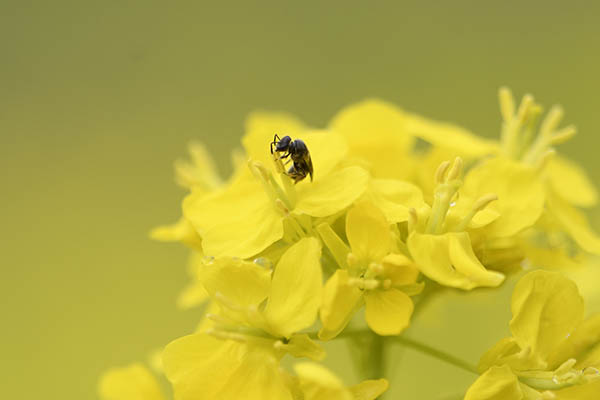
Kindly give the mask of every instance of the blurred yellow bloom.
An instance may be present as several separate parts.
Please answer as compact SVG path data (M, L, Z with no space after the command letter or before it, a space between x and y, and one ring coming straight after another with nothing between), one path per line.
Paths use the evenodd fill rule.
M99 392L101 400L164 400L165 398L161 392L158 382L149 370L141 364L136 363L126 367L118 368L114 368L108 371L101 377L99 385Z
M398 107L380 100L367 100L362 102L346 107L333 118L329 126L332 131L341 134L347 142L349 147L348 157L350 161L365 167L374 178L382 178L407 179L413 175L416 165L412 150L415 140L406 130L407 119L405 115Z
M362 383L347 388L340 379L324 367L318 364L310 362L296 363L293 367L297 377L297 382L293 382L299 386L297 392L302 394L294 398L294 400L374 400L379 396L386 391L389 385L385 379L363 381Z
M559 273L538 270L527 274L519 281L514 290L511 305L513 316L509 326L513 336L501 340L481 358L479 368L483 375L469 388L465 400L559 399L596 399L600 389L600 314L583 321L583 301L574 283Z
M305 238L289 248L282 256L275 268L271 280L271 271L255 263L225 257L216 259L203 267L201 280L210 296L221 306L222 312L216 315L211 315L214 325L209 331L177 339L167 346L163 354L165 373L174 386L176 398L184 400L202 398L235 398L262 399L269 398L292 399L279 370L279 361L287 352L297 357L309 357L318 360L325 356L323 350L306 335L295 333L314 324L320 303L322 279L320 260L321 249L319 242L313 238Z
M395 335L403 331L409 324L413 308L413 303L409 296L420 292L422 286L417 284L418 271L410 259L399 253L388 222L383 213L370 202L360 202L348 211L346 218L346 234L351 249L344 246L328 225L322 225L318 228L324 241L336 255L342 262L343 269L338 269L325 285L320 314L323 326L318 335L323 340L328 340L336 336L346 326L355 310L362 305L363 299L366 306L366 322L372 330L381 335Z

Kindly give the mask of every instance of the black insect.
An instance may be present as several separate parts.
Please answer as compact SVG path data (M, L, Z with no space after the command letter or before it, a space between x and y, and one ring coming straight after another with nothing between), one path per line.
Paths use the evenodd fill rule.
M275 152L284 154L280 156L280 159L290 158L285 162L286 166L291 160L292 165L287 172L288 177L289 176L297 183L304 179L309 174L312 182L313 178L313 166L309 151L305 143L301 139L292 140L290 136L285 136L281 139L276 133L273 142L271 142L271 155Z

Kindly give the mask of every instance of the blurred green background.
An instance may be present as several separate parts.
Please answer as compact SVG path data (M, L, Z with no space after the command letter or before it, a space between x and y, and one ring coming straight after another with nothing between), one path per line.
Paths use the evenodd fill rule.
M545 106L559 101L566 109L566 122L577 124L580 134L561 149L586 166L596 181L600 176L598 168L600 68L600 2L463 2L271 2L31 1L0 1L0 155L2 239L0 243L3 276L0 282L2 399L95 399L98 374L108 367L145 359L150 351L194 329L198 312L177 312L173 301L187 280L184 268L187 253L182 246L153 243L147 233L155 225L177 220L183 193L172 182L172 161L184 155L190 139L201 139L212 149L223 173L229 173L229 150L238 144L245 115L255 109L292 111L314 126L323 126L339 108L366 97L379 97L433 118L457 122L485 136L497 136L500 122L496 95L499 85L508 84L519 96L530 91ZM423 340L442 343L445 348L475 362L480 353L507 332L508 303L481 291L468 300L459 295L431 307L429 318L415 325L412 336L423 330ZM474 378L430 359L421 360L408 352L393 381L406 398L443 399L461 392ZM495 303L498 321L476 318L477 312ZM341 374L350 384L356 378L346 369Z

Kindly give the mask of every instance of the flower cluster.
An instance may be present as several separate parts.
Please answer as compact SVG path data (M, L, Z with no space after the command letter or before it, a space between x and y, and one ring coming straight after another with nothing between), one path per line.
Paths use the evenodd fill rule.
M600 254L600 239L590 228L580 208L595 206L598 194L580 167L556 153L555 146L574 136L574 127L561 127L562 109L554 106L544 117L540 106L528 95L517 105L510 90L500 89L501 128L500 141L485 140L458 126L432 121L381 101L368 100L342 110L325 129L313 129L290 115L258 113L249 116L242 141L243 150L234 152L232 176L222 180L208 151L200 144L191 145L191 160L176 163L177 182L190 190L183 202L183 216L176 224L155 229L151 235L158 240L182 242L191 248L190 265L191 284L180 295L179 305L184 308L205 304L205 316L194 333L175 340L165 347L158 372L171 382L176 400L225 399L315 400L320 399L376 399L390 386L376 354L386 351L381 337L401 338L421 300L443 288L466 291L482 287L494 288L526 269L564 269L581 263L588 254ZM535 271L525 275L516 286L512 301L511 337L502 340L482 357L479 368L481 375L466 393L466 399L593 399L600 390L600 318L583 319L583 303L574 284L558 272ZM99 389L104 400L164 400L155 377L146 367L138 364L106 372ZM364 347L355 360L364 373L364 381L349 387L320 363L326 356L326 341L349 338ZM269 150L275 134L304 142L314 179L299 179L293 154Z

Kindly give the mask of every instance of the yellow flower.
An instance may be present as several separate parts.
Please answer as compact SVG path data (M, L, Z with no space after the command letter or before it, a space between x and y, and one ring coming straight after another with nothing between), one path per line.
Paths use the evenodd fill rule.
M574 283L557 272L540 271L529 272L519 281L514 290L511 305L513 316L509 326L513 336L501 340L481 358L479 369L482 374L467 392L465 400L570 399L596 399L600 390L600 314L583 321L583 301Z
M415 141L414 137L406 131L407 117L398 107L380 100L372 100L364 101L347 107L340 111L332 120L329 126L332 131L341 134L348 143L349 150L348 155L349 161L365 167L374 178L381 178L407 179L412 176L416 165L414 157L411 151Z
M320 260L321 250L319 241L314 238L305 238L292 246L284 253L275 268L271 280L271 272L258 264L227 257L217 258L203 268L201 279L208 293L221 306L222 312L216 315L211 315L214 325L208 332L195 334L178 339L168 345L163 354L163 363L167 377L173 384L176 398L183 400L204 398L211 399L215 398L280 399L293 399L280 372L279 362L287 352L297 357L309 357L317 360L324 357L324 351L305 334L295 333L312 325L315 321L320 302L322 279Z
M409 133L425 141L435 147L451 153L457 156L463 157L467 160L484 156L498 151L498 146L495 142L481 138L464 128L450 123L439 122L430 120L414 114L410 114L407 119L406 128Z
M156 379L148 369L141 364L135 364L121 368L114 368L106 372L101 378L99 386L99 392L101 400L164 400L165 398L161 392L159 385Z
M416 284L418 271L412 262L398 251L389 223L383 213L370 202L360 202L348 211L346 218L346 234L350 246L350 250L327 224L318 227L321 236L341 264L342 269L337 270L325 285L320 315L323 326L319 333L319 337L324 340L332 339L346 326L356 309L362 305L363 299L366 306L366 322L372 330L381 335L395 335L403 331L409 324L413 309L413 304L409 295L418 293L423 286Z
M312 231L313 218L327 217L343 210L353 203L366 189L369 175L361 168L356 166L338 168L346 153L345 140L339 135L331 132L311 131L297 131L308 146L314 167L314 182L306 180L294 185L277 162L279 176L274 176L260 160L273 162L268 148L274 131L285 132L294 131L294 122L279 118L274 121L267 117L262 117L254 123L243 141L251 160L247 171L221 189L207 195L193 191L185 200L183 206L184 214L191 222L202 238L205 254L216 256L230 255L245 258L254 256L282 238L291 243ZM277 125L280 129L274 130Z
M543 212L545 199L544 188L539 178L536 170L532 167L506 158L496 157L485 161L469 171L465 178L461 193L467 196L475 196L479 193L494 193L498 196L498 200L489 205L489 209L497 212L500 216L486 228L486 234L491 237L510 237L534 225Z
M487 205L498 198L493 194L485 195L475 201L465 195L455 199L462 183L460 179L463 166L462 159L457 158L451 166L449 162L442 163L436 174L436 187L431 211L426 209L422 212L412 211L408 226L408 236L406 244L412 258L420 271L429 278L443 285L469 290L481 286L496 287L504 281L503 273L488 270L483 266L473 250L471 239L467 229L486 228L499 217L497 213L486 211Z
M386 391L389 385L385 379L363 381L360 384L349 387L345 386L340 379L323 366L312 362L295 363L294 368L297 378L293 380L292 385L297 386L296 392L299 394L293 400L374 400Z

